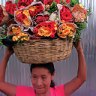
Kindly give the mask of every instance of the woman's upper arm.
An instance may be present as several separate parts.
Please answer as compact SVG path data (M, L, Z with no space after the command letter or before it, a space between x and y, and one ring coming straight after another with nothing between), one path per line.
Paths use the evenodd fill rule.
M69 82L64 85L65 96L69 96L73 94L71 93L73 93L85 82L80 79L76 77L77 78L75 78Z
M11 96L15 96L16 94L16 86L12 84L4 82L0 82L0 91L6 94L7 95Z

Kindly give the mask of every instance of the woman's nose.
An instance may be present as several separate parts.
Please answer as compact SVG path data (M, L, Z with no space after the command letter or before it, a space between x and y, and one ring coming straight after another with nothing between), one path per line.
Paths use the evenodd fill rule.
M38 86L42 85L42 79L40 77L37 81L37 85L40 85Z

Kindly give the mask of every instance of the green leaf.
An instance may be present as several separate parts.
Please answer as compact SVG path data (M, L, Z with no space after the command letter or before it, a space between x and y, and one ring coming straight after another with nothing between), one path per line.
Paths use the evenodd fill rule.
M73 7L74 5L79 4L79 0L71 0L70 5L71 6Z
M18 3L19 0L15 0L15 3Z
M84 29L85 29L87 24L85 23L87 22L75 22L76 26L77 25L79 31L80 29L80 31Z
M74 24L76 24L78 28L77 27L76 33L74 38L74 42L77 43L81 38L81 36L82 30L86 28L86 22L77 22Z
M52 4L49 9L48 12L51 13L57 10L57 3L56 2L52 2Z
M81 37L81 31L77 29L76 32L73 42L77 43L81 38L80 35Z
M92 10L91 9L90 7L87 11L87 14L88 16L91 15Z

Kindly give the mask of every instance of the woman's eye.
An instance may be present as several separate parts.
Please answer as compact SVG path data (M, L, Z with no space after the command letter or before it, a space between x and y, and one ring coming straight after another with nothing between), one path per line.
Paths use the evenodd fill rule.
M43 80L46 80L46 77L42 77Z
M36 76L32 76L33 79L36 79L38 77Z

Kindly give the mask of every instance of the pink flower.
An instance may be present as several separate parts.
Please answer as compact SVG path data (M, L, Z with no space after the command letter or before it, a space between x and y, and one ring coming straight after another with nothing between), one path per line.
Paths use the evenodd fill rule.
M78 4L77 4L73 7L72 12L75 22L84 22L87 17L87 10L82 7Z

